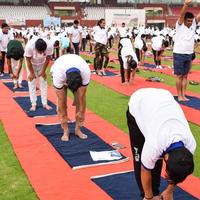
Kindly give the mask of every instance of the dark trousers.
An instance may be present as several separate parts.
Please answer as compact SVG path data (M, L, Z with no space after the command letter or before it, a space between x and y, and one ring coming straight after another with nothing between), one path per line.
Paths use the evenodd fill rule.
M79 43L73 43L74 51L76 51L71 53L76 53L74 54L79 55Z
M127 116L127 122L129 130L130 139L131 147L133 155L134 163L135 176L140 192L142 198L144 197L144 193L141 181L141 155L145 139L136 122L134 117L130 114L129 110L128 109L126 114ZM159 193L160 180L162 165L162 161L161 159L156 162L155 167L152 171L151 169L152 179L152 185L153 195L155 196L159 195L160 191Z
M0 60L0 73L4 73L4 69L5 59L6 52L1 52L2 56L2 58Z
M113 37L112 35L108 40L108 44L109 46L107 47L112 48L112 43L114 38Z
M121 82L124 83L125 81L125 73L124 69L123 62L121 55L121 50L120 48L118 54L118 58L120 65L120 70L121 78Z
M57 48L54 48L53 59L57 60L55 59L59 58L60 54L59 56L60 52L59 54L59 47L55 47Z
M82 51L85 51L86 49L87 39L86 38L82 38Z
M152 49L152 53L153 51L155 65L157 66L161 65L161 59L159 60L156 59L157 55L156 57L156 53L159 57L160 55L162 52L163 51L156 51Z
M142 60L140 58L140 50L137 48L135 48L135 51L138 61Z

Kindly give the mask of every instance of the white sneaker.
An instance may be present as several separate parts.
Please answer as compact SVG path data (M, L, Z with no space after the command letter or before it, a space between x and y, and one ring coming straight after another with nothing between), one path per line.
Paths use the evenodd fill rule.
M163 69L163 67L161 65L157 67L159 67L159 69Z
M0 77L3 77L4 75L4 73L0 73Z
M156 69L159 69L159 66L156 66Z

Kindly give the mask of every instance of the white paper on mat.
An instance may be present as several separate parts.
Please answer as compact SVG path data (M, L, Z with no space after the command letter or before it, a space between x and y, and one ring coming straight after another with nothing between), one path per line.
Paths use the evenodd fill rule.
M90 154L93 160L94 161L109 160L118 160L122 158L122 157L119 151L115 150L110 150L112 151L99 151L101 152L94 151L90 151Z

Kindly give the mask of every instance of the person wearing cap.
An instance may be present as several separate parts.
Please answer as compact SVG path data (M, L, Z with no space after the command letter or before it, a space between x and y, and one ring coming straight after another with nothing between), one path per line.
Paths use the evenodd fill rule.
M134 80L134 77L135 75L138 62L137 56L136 55L133 49L133 46L131 42L130 38L127 37L120 40L120 44L121 48L120 51L121 57L121 61L123 61L119 63L123 65L121 67L120 65L121 79L123 84L132 84ZM123 81L124 80L126 81Z
M36 80L37 78L39 82L39 86L41 93L41 97L42 103L44 108L48 110L52 108L47 104L47 83L46 70L50 60L51 56L53 53L53 44L47 39L43 38L32 38L27 44L25 48L25 53L24 53L26 64L27 73L28 79L29 92L31 104L31 111L35 111L36 109L37 98L36 89Z
M148 88L144 88L138 90L132 94L128 104L127 117L127 122L129 130L131 147L133 153L135 174L136 179L140 192L142 198L156 200L162 198L165 200L173 200L173 192L175 185L185 180L188 175L192 174L194 168L193 155L196 147L196 143L191 131L188 123L180 106L174 99L173 95L169 91L162 89ZM160 183L160 179L163 160L166 162L166 174L165 176L168 181L168 185L161 195L159 189Z
M2 23L2 27L1 25L2 31L0 31L0 76L3 76L4 74L4 67L6 54L7 50L7 46L10 40L14 40L14 35L9 31L9 27L8 24L4 23Z
M86 139L87 135L83 134L80 129L83 124L85 119L86 101L86 95L87 87L90 81L90 69L88 65L84 59L77 55L73 54L66 54L68 55L63 55L56 60L51 69L52 76L53 80L53 85L55 89L55 92L57 96L57 110L59 119L61 123L61 127L63 128L63 135L61 138L62 141L68 141L69 139L68 119L67 106L67 91L68 89L72 91L74 95L74 103L76 107L76 120L75 133L78 137L82 139Z
M182 8L180 14L179 18L176 24L176 33L174 38L173 59L174 73L176 76L176 86L178 98L179 101L189 101L189 100L186 96L186 92L188 76L191 67L192 57L192 56L194 52L195 37L195 33L197 25L200 21L200 11L196 17L194 17L193 13L187 11L189 4L191 4L192 0L185 0Z
M14 84L14 89L19 88L17 87L21 88L22 87L21 83L22 85L22 67L24 55L24 50L22 45L20 41L16 40L12 40L8 43L7 50L7 60L8 70L10 75L13 80Z

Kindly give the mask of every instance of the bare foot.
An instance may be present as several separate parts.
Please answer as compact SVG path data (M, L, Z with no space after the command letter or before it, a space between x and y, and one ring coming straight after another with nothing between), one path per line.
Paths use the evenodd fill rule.
M76 131L78 132L75 132L75 135L79 137L81 139L87 139L88 138L87 135L86 135L80 131Z
M18 85L14 85L13 90L14 88L14 90L18 88Z
M30 111L35 111L36 109L36 105L32 105L32 108L31 106Z
M186 100L182 97L178 97L178 101L184 101Z
M184 98L183 96L184 101L189 101L191 99L188 99L188 98L184 96Z
M123 82L122 85L127 86L128 86L129 83L127 82Z
M69 141L69 135L67 134L63 134L63 136L61 138L62 141Z
M20 84L17 86L20 88L22 88L22 85Z
M51 110L53 108L51 107L50 106L46 104L47 105L43 105L43 108L47 110Z

